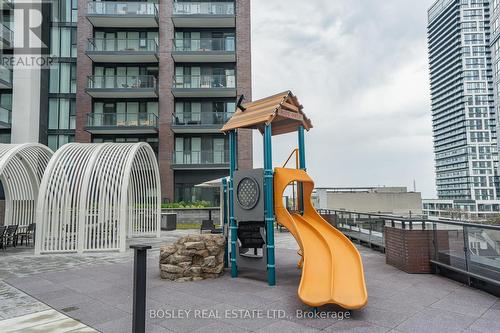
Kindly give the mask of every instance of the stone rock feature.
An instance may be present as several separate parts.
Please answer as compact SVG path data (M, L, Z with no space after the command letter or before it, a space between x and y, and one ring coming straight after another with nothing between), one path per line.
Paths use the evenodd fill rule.
M178 282L193 281L197 281L209 278L216 278L222 275L224 271L224 250L225 240L222 234L202 234L198 235L188 235L180 238L173 244L160 247L160 273L162 279L167 279Z

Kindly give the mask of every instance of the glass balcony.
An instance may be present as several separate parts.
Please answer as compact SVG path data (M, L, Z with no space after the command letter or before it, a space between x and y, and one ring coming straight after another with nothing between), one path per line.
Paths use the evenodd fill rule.
M94 27L141 27L145 28L150 27L158 27L158 4L149 2L123 2L101 1L88 1L87 17Z
M191 39L173 39L173 47L172 56L176 62L232 62L236 61L235 54L235 37L227 37L225 38L213 38Z
M4 66L0 65L0 89L11 89L12 87L12 70Z
M0 45L1 49L9 49L13 47L13 32L10 27L2 23L1 25L0 23L0 36L1 40L0 41Z
M174 6L173 13L175 15L234 15L234 2L174 2Z
M157 87L157 80L155 76L151 75L123 76L115 76L111 75L103 76L98 76L92 75L88 77L86 91L90 96L100 98L149 98L158 96Z
M175 97L232 97L236 96L236 75L225 74L227 75L175 75L173 79L173 87L172 91Z
M227 168L229 161L229 154L228 150L217 151L213 150L203 150L201 151L175 151L173 154L173 164L175 168L204 167L216 168L218 167L223 168Z
M88 42L86 54L95 62L111 62L115 63L136 62L140 63L147 62L158 62L158 58L157 54L158 48L158 43L156 39L116 39L92 38L88 40Z
M11 110L3 106L0 106L0 129L7 129L11 128L11 114L12 114Z
M235 27L235 7L234 2L174 2L173 14L172 19L175 27Z
M9 10L13 9L13 0L1 0L0 3L0 9L3 10Z
M234 113L222 112L200 112L196 113L190 112L179 113L173 114L172 124L171 126L174 133L217 133L224 123L225 124Z
M113 134L117 133L124 134L139 134L154 133L158 132L158 116L153 113L89 113L87 116L87 122L86 129L89 133L96 134Z

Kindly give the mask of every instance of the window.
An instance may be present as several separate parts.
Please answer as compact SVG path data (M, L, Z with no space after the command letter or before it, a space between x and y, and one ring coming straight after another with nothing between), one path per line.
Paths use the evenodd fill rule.
M55 130L60 129L64 130L69 129L75 129L76 107L76 100L67 98L49 98L49 109L48 130Z
M49 133L48 138L48 147L55 151L63 145L67 143L74 142L74 135L50 135Z
M49 89L49 93L76 93L76 63L56 63L51 66L50 71Z

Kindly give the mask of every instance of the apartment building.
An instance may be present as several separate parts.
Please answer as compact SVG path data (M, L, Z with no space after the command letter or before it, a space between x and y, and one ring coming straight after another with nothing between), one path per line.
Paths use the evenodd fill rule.
M489 1L467 0L437 0L428 11L428 46L430 70L432 109L437 195L443 203L458 208L488 211L493 211L500 201L499 180L499 165L497 131L497 120L498 88L494 87L496 64L492 65L491 44L498 28L498 20L492 21L495 16L494 4ZM428 205L424 203L424 212L440 204L429 200Z
M157 153L162 181L162 196L165 201L190 201L205 200L217 204L219 199L215 189L199 188L194 185L216 178L228 175L228 139L218 131L235 109L237 96L244 95L246 100L251 101L250 0L200 1L125 1L54 0L50 7L51 14L44 16L43 26L48 32L47 42L53 62L49 69L41 69L40 73L18 74L19 70L0 72L0 99L1 103L0 126L0 140L7 142L39 141L55 149L68 142L148 142ZM252 168L252 144L250 132L241 132L238 137L240 149L239 164L241 168ZM13 16L8 5L2 10L11 22ZM33 94L26 97L26 84L31 84ZM35 117L37 125L28 131L27 123L32 123Z

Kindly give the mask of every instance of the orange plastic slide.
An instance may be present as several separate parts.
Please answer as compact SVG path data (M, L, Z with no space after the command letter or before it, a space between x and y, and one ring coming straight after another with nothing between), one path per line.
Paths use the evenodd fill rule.
M292 234L300 246L303 257L302 274L298 292L298 296L304 303L314 307L326 304L336 304L346 309L359 309L366 305L368 299L362 263L359 252L349 239L323 219L314 208L311 201L311 196L314 186L312 179L303 170L283 168L276 168L274 175L274 203L277 222L287 228ZM302 182L304 197L304 215L290 214L283 204L283 192L292 180Z

